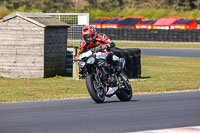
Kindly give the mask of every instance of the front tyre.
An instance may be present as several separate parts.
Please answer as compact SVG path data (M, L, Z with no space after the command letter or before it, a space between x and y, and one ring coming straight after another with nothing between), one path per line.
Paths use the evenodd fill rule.
M116 95L120 101L130 101L132 97L132 88L128 80L123 82L125 83L124 84L125 88L121 89L120 89L118 93L116 93Z
M92 99L97 103L103 103L105 99L105 95L104 90L103 88L98 88L97 85L98 87L98 83L95 79L95 78L94 74L89 74L86 78L86 83L88 91Z

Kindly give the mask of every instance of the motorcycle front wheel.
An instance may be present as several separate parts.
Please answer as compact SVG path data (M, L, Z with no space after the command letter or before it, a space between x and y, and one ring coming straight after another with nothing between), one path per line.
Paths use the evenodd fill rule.
M92 99L97 103L103 103L105 99L105 95L104 90L103 88L98 88L98 83L95 78L95 75L93 74L89 74L86 78L86 83L88 91Z

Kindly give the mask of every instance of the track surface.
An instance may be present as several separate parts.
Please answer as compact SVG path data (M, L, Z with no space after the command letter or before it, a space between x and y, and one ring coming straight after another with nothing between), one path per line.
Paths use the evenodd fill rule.
M131 132L147 130L171 128L190 126L200 126L200 91L193 91L191 92L168 93L160 94L138 95L134 95L132 101L128 102L119 102L117 98L115 97L108 99L102 104L96 104L89 98L78 99L58 100L54 101L32 102L10 103L0 103L0 132L3 133L97 133L108 132L112 133Z
M141 54L147 56L166 56L181 57L200 57L200 50L199 48L193 49L180 49L172 48L174 49L166 48L140 48L141 50Z

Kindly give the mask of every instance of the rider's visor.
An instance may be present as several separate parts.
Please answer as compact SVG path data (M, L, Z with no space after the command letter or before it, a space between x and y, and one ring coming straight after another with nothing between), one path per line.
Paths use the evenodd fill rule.
M85 35L85 40L92 41L90 40L94 40L93 39L92 35Z

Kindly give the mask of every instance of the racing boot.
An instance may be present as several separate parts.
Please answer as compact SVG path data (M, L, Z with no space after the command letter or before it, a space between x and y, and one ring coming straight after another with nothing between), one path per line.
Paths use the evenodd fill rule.
M118 89L118 87L109 87L109 89L107 93L105 94L108 96L113 95Z
M125 60L122 58L120 58L115 55L113 55L113 60L116 70L118 73L122 72L123 69L125 64Z

